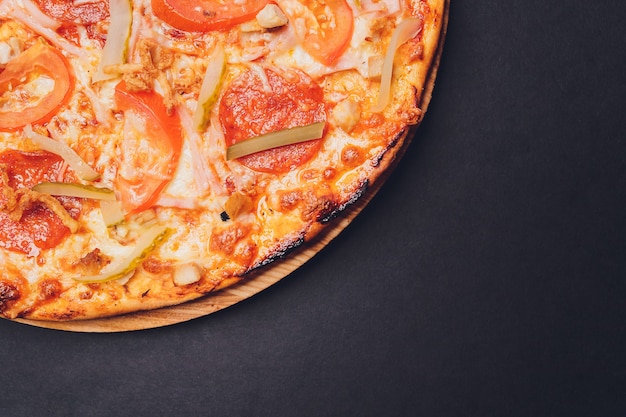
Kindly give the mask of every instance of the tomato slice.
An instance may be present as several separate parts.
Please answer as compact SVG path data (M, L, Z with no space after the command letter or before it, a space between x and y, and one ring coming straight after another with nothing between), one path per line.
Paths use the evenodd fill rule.
M262 80L256 71L248 70L236 78L225 91L220 102L220 120L225 136L227 146L264 134L298 126L304 126L317 122L324 122L327 118L322 88L305 73L295 70L282 74L272 69L265 69L265 80ZM322 144L322 138L266 150L238 158L239 162L253 170L271 173L280 173L289 171L303 164L317 154Z
M324 0L320 1L300 0L311 12L305 17L306 30L298 33L303 48L317 60L326 65L333 65L348 46L351 40L353 32L353 11L345 0ZM290 16L291 21L295 20L296 16Z
M0 97L0 130L14 130L33 123L45 123L69 100L74 86L74 78L66 58L57 50L39 41L10 61L0 76L0 89L3 93Z
M160 193L173 177L178 164L182 146L182 129L180 119L177 113L168 116L163 97L153 91L145 92L128 92L125 82L120 82L115 88L115 100L118 107L125 114L124 138L122 142L122 157L116 180L116 190L120 193L122 205L127 213L139 212L153 206Z
M270 0L227 1L223 0L152 0L152 8L155 15L170 25L180 30L204 32L214 30L226 30L237 24L250 20L264 7L268 4Z

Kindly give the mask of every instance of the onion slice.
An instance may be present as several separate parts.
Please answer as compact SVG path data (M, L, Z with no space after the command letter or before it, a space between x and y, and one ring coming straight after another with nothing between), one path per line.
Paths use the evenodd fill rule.
M422 25L422 20L415 18L410 18L402 21L395 29L388 46L383 63L379 93L376 105L372 108L372 112L379 112L383 111L389 102L391 91L391 87L394 59L398 48L403 44L414 37L420 32Z
M100 174L92 168L71 148L66 144L35 132L32 129L31 125L26 125L24 128L24 134L34 143L42 149L61 156L76 173L81 179L88 181L92 181L98 178Z
M100 200L100 207L102 216L106 226L108 227L116 225L121 223L125 220L125 216L122 208L120 200Z
M115 78L117 74L113 74L107 73L105 69L107 66L123 64L126 60L131 29L132 19L132 6L130 0L110 0L109 4L110 12L110 22L106 40L98 67L95 74L92 79L93 82L97 82Z
M210 112L217 99L219 90L219 86L225 72L226 60L224 49L222 45L218 43L208 59L208 64L201 87L198 99L198 103L193 118L193 124L198 131L204 131L210 118Z
M230 160L238 158L261 151L278 147L321 138L324 130L325 122L318 122L307 125L285 129L265 134L236 143L226 149L226 159Z
M91 199L99 200L114 201L116 200L114 192L110 189L75 183L51 182L42 182L32 187L33 190L38 192L56 196L66 196Z
M115 264L108 266L105 271L97 275L88 276L74 277L73 279L80 282L91 283L97 283L115 280L122 278L137 268L141 262L167 238L170 234L170 229L162 225L156 224L141 231L134 247L126 258Z

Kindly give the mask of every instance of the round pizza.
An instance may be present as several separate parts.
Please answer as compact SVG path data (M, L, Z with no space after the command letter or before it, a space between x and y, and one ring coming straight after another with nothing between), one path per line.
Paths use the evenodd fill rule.
M311 240L334 218L360 198L388 167L405 141L409 129L421 120L428 100L448 6L448 0L252 0L248 1L186 0L0 0L0 316L11 319L68 320L97 318L179 304L233 285L273 261L289 256L293 249Z

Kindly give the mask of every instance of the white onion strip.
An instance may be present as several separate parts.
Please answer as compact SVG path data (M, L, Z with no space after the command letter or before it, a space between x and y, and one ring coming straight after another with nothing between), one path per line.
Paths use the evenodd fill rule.
M185 108L179 108L179 114L182 126L185 131L191 153L193 169L194 179L199 192L204 193L210 189L219 190L213 187L220 182L215 179L210 167L208 165L208 159L201 148L202 137L194 127L194 123L190 114L188 114Z
M112 112L101 100L98 96L91 88L84 86L81 91L89 100L93 109L96 120L105 127L110 127L114 118Z
M398 48L403 44L417 35L421 29L422 25L421 20L416 18L410 18L403 21L395 28L386 52L383 64L379 93L376 105L372 108L372 112L382 112L389 102L391 93L391 87L394 59Z
M110 8L110 22L105 45L102 51L102 55L96 73L91 81L97 82L114 78L118 75L106 73L105 69L107 66L123 64L126 60L127 53L132 21L132 6L129 0L110 0L109 6Z
M42 149L60 156L65 160L81 179L88 181L92 181L98 178L100 175L97 171L92 168L71 148L66 144L35 132L32 129L32 125L26 125L24 128L24 133L31 141Z
M108 227L124 222L125 216L121 204L120 200L100 200L100 207L102 216L106 226Z
M59 49L63 50L69 54L85 59L86 55L82 49L69 42L62 37L52 28L45 26L48 22L41 22L34 20L32 16L31 16L22 9L18 8L15 8L9 11L10 15L37 33L45 38Z
M42 12L32 1L28 0L20 0L20 3L23 7L29 14L33 21L38 22L42 26L54 30L58 29L61 25L61 23Z

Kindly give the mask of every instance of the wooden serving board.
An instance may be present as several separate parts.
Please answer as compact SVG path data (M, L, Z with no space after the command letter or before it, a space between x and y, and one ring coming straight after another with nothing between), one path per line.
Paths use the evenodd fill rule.
M376 194L401 159L417 129L414 128L407 132L407 137L401 148L395 152L390 152L386 157L393 158L393 162L383 174L367 191L363 196L327 225L317 237L288 254L286 258L273 263L248 276L238 284L183 304L107 318L80 321L58 322L16 319L17 322L43 328L77 332L107 333L140 330L161 327L180 323L205 316L233 305L257 294L290 274L314 256L326 246L350 224ZM422 96L420 106L425 114L431 98L447 28L450 0L446 0L439 46L433 61Z

